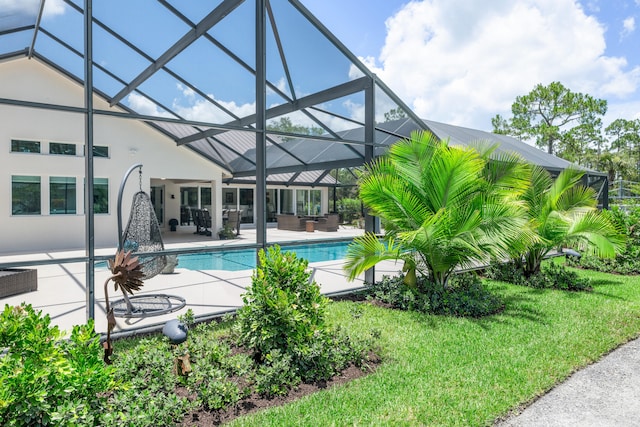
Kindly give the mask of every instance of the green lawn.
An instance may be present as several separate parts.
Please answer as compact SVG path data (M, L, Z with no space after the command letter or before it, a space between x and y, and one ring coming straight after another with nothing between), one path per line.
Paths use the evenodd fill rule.
M237 419L230 425L239 426L356 426L383 425L476 426L491 425L497 417L543 393L578 369L597 360L610 351L640 334L640 277L626 277L583 271L594 281L594 292L580 293L524 288L496 282L488 282L490 289L504 297L506 304L504 313L479 320L434 316L390 310L361 303L339 302L330 305L330 318L360 333L369 333L372 329L380 332L380 354L385 360L375 373L340 387L317 393L292 404L267 410L254 415Z

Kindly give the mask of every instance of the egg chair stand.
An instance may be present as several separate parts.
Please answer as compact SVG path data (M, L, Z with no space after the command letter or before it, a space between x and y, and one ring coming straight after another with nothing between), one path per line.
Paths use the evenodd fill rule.
M166 265L166 256L154 254L165 250L159 225L152 202L148 194L142 190L142 164L138 163L130 167L123 178L118 195L117 213L118 227L118 250L130 251L138 257L145 280L149 279L162 272ZM123 299L112 303L115 316L124 317L138 317L155 316L177 311L186 305L184 298L165 294L128 296L126 292L123 292ZM123 233L122 222L122 198L127 179L136 168L139 172L139 191L134 194L129 219Z

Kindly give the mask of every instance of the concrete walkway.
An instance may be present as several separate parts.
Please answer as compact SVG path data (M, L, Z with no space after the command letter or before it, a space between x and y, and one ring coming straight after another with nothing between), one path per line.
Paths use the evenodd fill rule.
M627 427L640 426L640 339L636 339L620 347L599 361L575 373L568 379L534 402L520 413L496 424L495 427Z

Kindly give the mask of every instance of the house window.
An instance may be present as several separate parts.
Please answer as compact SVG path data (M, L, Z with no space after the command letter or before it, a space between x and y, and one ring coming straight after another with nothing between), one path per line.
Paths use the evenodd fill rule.
M247 188L239 188L239 208L242 212L241 213L241 223L253 223L254 221L253 211L254 199L254 190Z
M11 152L34 153L41 153L40 146L40 142L38 141L15 140L11 140Z
M108 178L94 178L94 188L93 192L94 208L94 214L109 214L109 203L108 182Z
M57 155L69 155L76 156L76 145L74 144L63 143L51 142L49 145L49 153Z
M76 181L75 177L50 177L50 214L54 215L63 214L76 214Z
M102 146L94 145L93 148L93 157L102 158L108 158L109 156L109 147L107 146ZM87 153L86 146L83 146L83 155Z
M108 146L95 146L94 144L93 149L93 155L94 157L107 158L109 157L109 150Z
M39 176L12 176L12 215L41 215L41 192L40 190L41 180Z
M188 206L192 208L199 208L198 201L198 187L181 187L180 191L181 195L181 206Z
M211 188L209 187L201 187L200 190L200 200L201 208L210 210L212 209L211 196Z
M298 189L296 192L296 213L299 215L310 215L309 208L310 207L308 198L309 194L309 190L302 190Z
M280 201L280 212L284 214L294 214L294 206L293 189L281 189L280 192L281 196Z
M321 197L322 195L321 190L310 190L310 208L311 212L309 212L313 215L321 215Z
M296 190L296 211L298 215L321 215L321 190L308 190Z

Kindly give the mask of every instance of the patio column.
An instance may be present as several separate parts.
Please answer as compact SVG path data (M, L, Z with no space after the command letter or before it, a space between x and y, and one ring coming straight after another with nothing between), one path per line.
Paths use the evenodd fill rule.
M256 56L256 125L256 183L255 206L256 218L254 219L256 223L256 243L259 248L266 248L266 136L265 132L266 128L266 9L265 0L256 0L256 38L255 42Z
M365 163L370 163L374 158L375 127L375 81L373 76L369 80L365 89L365 127L364 131L365 141ZM375 234L379 234L379 223L376 217L370 216L365 208L365 232L370 232ZM375 283L375 266L365 271L365 283Z
M86 320L95 318L95 274L94 270L95 258L95 251L93 189L94 182L93 153L93 135L94 131L93 122L93 85L92 62L92 0L85 0L84 15L84 70L85 122L85 231L86 277Z

